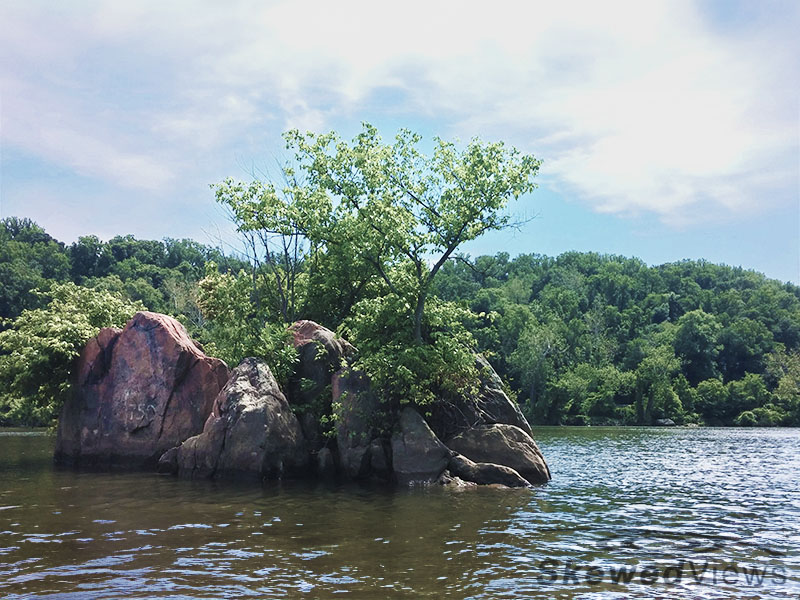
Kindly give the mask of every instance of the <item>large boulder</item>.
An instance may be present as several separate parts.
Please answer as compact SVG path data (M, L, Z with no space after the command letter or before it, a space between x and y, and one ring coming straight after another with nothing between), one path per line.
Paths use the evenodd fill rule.
M537 445L530 435L518 427L504 424L495 424L475 427L464 431L446 442L448 447L477 463L492 463L512 468L528 481L533 484L545 483L550 480L550 473L546 463Z
M392 458L392 465L396 481L401 485L408 485L418 483L431 483L437 480L447 466L450 459L451 452L436 436L419 413L408 405L400 413L397 427L391 438Z
M340 469L345 478L353 480L363 480L379 474L380 466L390 464L386 454L386 446L381 439L381 429L390 418L377 394L373 390L367 377L361 372L351 369L344 369L334 374L332 381L332 394L333 402L336 407L336 439Z
M182 325L172 317L150 312L139 312L121 329L104 329L86 345L75 365L73 380L74 396L62 407L54 457L61 464L101 467L121 466L135 468L152 466L165 451L201 431L215 397L228 379L228 369L223 361L206 356L189 336Z
M515 470L509 467L492 463L476 463L455 452L448 463L449 473L465 481L483 485L499 484L508 487L527 487L531 484Z
M499 424L513 425L531 436L531 428L516 402L512 401L503 390L501 379L482 355L476 355L475 364L480 376L476 393L463 395L458 397L442 398L432 406L432 413L429 422L434 432L442 439L448 439L472 427Z
M166 453L160 462L160 470L170 470L169 465L174 465L182 476L197 477L230 478L239 477L272 479L302 475L309 468L309 456L299 423L266 363L258 358L246 358L233 371L229 380L214 401L213 409L201 434L188 439L175 450Z
M294 346L298 352L298 360L293 374L289 379L287 392L288 400L300 415L301 425L305 436L315 451L321 449L327 441L321 423L324 417L330 417L332 396L331 383L333 374L342 368L347 357L351 356L355 350L353 346L328 329L310 320L302 320L295 323L289 328Z

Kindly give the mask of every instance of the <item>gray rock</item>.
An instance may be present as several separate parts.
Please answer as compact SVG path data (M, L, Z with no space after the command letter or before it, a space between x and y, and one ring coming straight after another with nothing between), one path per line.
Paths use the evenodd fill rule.
M201 434L188 439L177 450L178 473L185 476L223 478L231 477L278 478L302 475L308 469L310 457L298 422L266 363L258 358L246 358L232 373L230 379L214 401L213 409ZM164 454L162 461L167 464L170 457Z
M672 420L668 418L664 418L666 419L659 419L655 420L654 424L657 426L661 426L670 427L676 426L676 423Z
M433 405L430 425L440 439L448 439L467 429L480 425L503 424L514 425L531 436L530 426L516 403L511 400L502 389L502 380L482 355L476 355L476 366L480 374L480 380L476 394L453 398L441 398Z
M406 407L400 412L398 427L391 439L392 455L392 465L395 477L398 483L402 485L408 485L416 483L430 483L436 481L448 465L451 453L448 449L436 436L419 413L411 407Z
M531 484L515 470L509 467L492 463L476 463L459 454L455 454L449 461L448 467L451 474L463 480L483 485L499 484L509 487L527 487Z
M518 427L505 424L495 424L471 428L448 440L447 447L478 463L494 463L512 468L528 481L533 484L545 483L550 480L550 473L546 463L537 445L530 435Z
M366 376L362 373L348 369L335 373L332 379L332 392L333 402L337 406L336 435L340 466L344 477L353 480L369 479L373 474L371 451L372 442L379 437L379 427L389 419L381 402L372 389Z

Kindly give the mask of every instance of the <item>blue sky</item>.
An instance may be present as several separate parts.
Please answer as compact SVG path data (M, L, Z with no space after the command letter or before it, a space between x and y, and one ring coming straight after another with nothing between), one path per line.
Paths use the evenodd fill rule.
M400 126L443 138L503 140L544 160L537 191L512 206L517 215L534 218L519 232L488 235L465 248L474 255L499 251L551 254L579 250L637 256L652 264L696 257L755 269L777 279L800 283L800 13L800 3L760 1L508 2L334 2L42 2L5 0L0 7L0 216L28 216L65 242L90 233L105 238L130 232L141 238L190 237L206 243L234 239L232 228L214 202L209 185L228 176L244 179L283 158L281 132L291 127L353 135L368 120L390 138Z

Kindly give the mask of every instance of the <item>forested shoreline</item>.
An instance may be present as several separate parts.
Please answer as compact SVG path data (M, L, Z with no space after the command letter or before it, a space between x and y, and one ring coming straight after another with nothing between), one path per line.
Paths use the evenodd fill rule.
M800 288L746 270L694 260L651 267L638 259L572 252L554 258L531 254L452 258L444 263L431 289L435 299L464 308L459 321L474 338L533 424L652 424L666 418L678 424L737 425L800 425ZM189 240L141 240L121 235L105 242L88 235L69 245L59 242L30 220L8 217L0 225L0 316L3 320L0 336L0 425L45 425L51 422L59 402L47 399L69 392L64 371L50 368L63 351L53 340L88 334L101 326L122 324L135 310L143 308L176 316L209 352L232 362L261 348L276 361L276 371L284 377L293 360L290 350L282 351L282 323L274 317L270 326L244 331L235 322L252 320L254 293L267 303L270 292L260 287L253 262ZM346 320L327 294L315 300L312 292L298 308L297 318L311 318L332 329L341 329ZM20 360L29 361L27 377L21 373Z

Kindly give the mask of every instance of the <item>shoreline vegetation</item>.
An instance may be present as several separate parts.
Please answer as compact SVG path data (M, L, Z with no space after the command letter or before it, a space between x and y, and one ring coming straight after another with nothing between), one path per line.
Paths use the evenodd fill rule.
M497 144L471 143L462 150L440 140L430 158L417 151L418 136L402 131L392 144L384 144L370 126L350 143L335 136L287 133L287 146L295 151L295 163L283 169L282 184L226 181L214 186L217 200L229 211L245 245L239 256L189 240L139 240L128 234L105 241L87 235L66 246L29 219L10 217L0 220L0 426L51 425L70 390L71 365L89 339L103 327L121 327L140 309L175 316L208 354L235 366L247 355L265 358L281 386L286 386L297 363L296 351L288 341L287 326L298 319L311 319L347 338L359 349L359 367L388 400L426 408L449 394L465 392L475 379L474 352L482 352L503 381L503 388L533 425L619 425L800 426L800 287L741 268L690 260L650 267L639 259L573 251L554 257L531 254L469 257L459 253L460 243L512 225L502 211L507 200L532 191L539 161Z
M473 326L479 344L532 425L651 425L636 419L646 400L659 418L671 418L677 425L746 426L756 425L797 426L800 394L800 287L767 279L756 272L695 260L650 267L637 259L573 252L554 257L500 254L461 260L445 267L434 293L484 314ZM122 235L105 242L89 235L68 246L59 242L30 220L11 217L1 221L0 267L7 276L0 301L4 331L12 331L24 311L47 320L58 316L52 293L70 283L177 317L204 346L213 346L213 324L200 307L201 286L220 285L247 287L239 273L253 270L247 262L191 240L141 240ZM13 386L9 341L0 334L0 374L5 392L0 392L0 427L52 427L53 412L40 416L7 391ZM44 364L31 395L61 386L46 364L52 359L42 330L42 340L29 340L30 348ZM692 386L687 377L704 351L713 359L704 367L714 374ZM674 349L681 316L699 310L683 320L682 334L698 345L678 357ZM605 272L611 275L605 282L606 292L597 289ZM591 342L580 349L580 339Z

